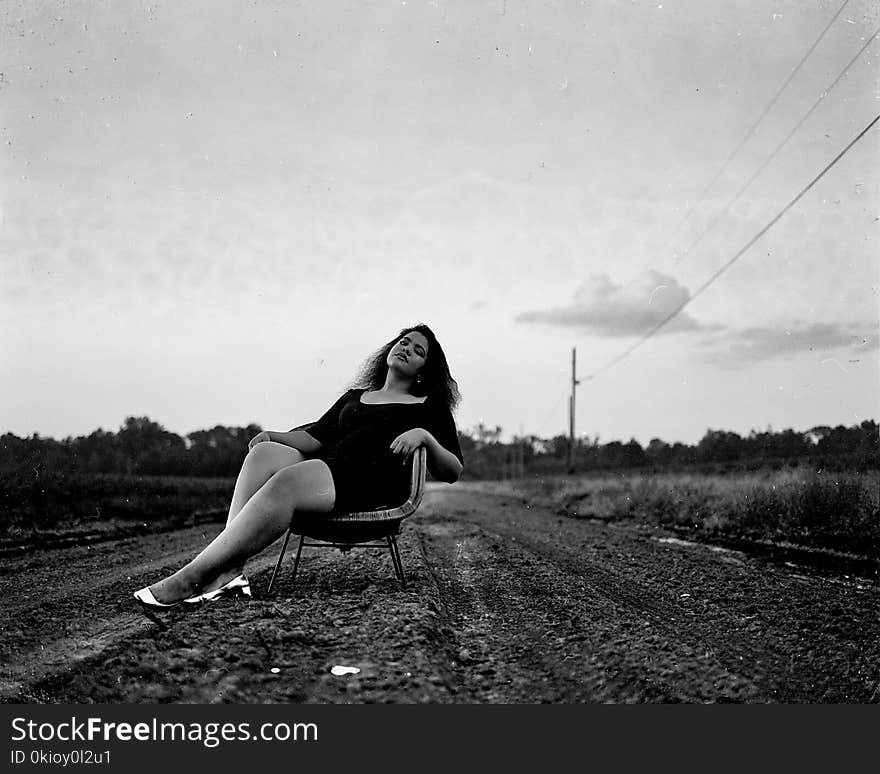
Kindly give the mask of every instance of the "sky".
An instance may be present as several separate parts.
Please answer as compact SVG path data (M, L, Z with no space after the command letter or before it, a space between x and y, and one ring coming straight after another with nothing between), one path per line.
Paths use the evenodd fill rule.
M868 0L850 0L754 131L749 130L840 8L843 0L492 2L146 2L4 2L0 10L0 432L61 438L117 429L127 416L147 416L180 435L219 424L285 430L319 416L347 386L366 357L408 324L427 322L439 337L463 396L455 418L462 431L483 423L513 434L567 435L572 351L577 353L576 431L593 439L696 442L710 428L740 432L856 423L880 417L880 252L880 125L875 126L772 228L695 299L697 290L771 220L880 112L880 40L874 39L831 89L835 80L880 26L880 10ZM691 297L680 315L613 365L606 367Z

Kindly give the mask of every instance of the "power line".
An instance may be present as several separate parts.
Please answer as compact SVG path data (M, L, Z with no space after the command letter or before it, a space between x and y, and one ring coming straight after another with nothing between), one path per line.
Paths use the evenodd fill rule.
M637 341L599 369L584 378L592 379L623 360L667 324L695 299L700 295L737 260L744 254L774 225L855 145L880 119L880 113L841 151L770 221L730 259L714 273L687 299Z
M706 195L727 169L731 162L754 134L757 128L773 107L833 24L843 11L849 0L845 0L804 55L748 130L742 139L730 153L719 169L702 190L696 203L689 207L687 212L673 232L677 234L696 209L704 200ZM663 252L670 246L668 244Z
M672 319L688 304L701 293L774 224L814 184L825 174L874 123L873 122L854 140L793 200L761 231L737 254L681 305L634 344L600 369L584 378L589 380L619 362L652 336ZM746 190L769 164L845 75L856 61L880 33L879 27L841 71L794 127L776 147L761 165L715 217L708 226L687 249L686 254L696 246L714 227L723 215L728 212Z
M819 97L794 127L769 155L759 167L736 193L714 217L709 224L687 248L682 255L674 264L677 265L697 246L739 199L776 156L846 74L850 68L880 33L880 28L878 28L826 89L821 93Z

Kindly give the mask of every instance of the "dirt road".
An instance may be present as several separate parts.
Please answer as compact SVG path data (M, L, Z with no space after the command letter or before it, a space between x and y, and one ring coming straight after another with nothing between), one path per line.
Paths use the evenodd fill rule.
M129 593L190 558L220 527L214 525L3 559L0 582L0 700L32 702L473 702L877 702L880 697L880 587L873 581L776 564L744 554L681 542L664 533L562 517L549 505L491 485L459 484L430 487L420 513L406 523L400 542L409 588L400 591L386 553L306 550L295 589L290 583L291 556L272 599L264 595L277 547L256 558L249 570L256 594L252 601L225 600L171 617L168 630L160 630L135 610ZM334 664L359 668L357 675L333 676Z

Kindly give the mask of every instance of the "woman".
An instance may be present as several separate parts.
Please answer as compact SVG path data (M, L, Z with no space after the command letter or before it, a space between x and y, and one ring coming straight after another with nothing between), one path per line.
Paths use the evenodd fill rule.
M263 431L253 438L236 483L225 528L196 558L175 573L133 594L145 611L166 609L182 602L200 602L235 593L250 595L249 583L243 572L245 561L272 543L288 529L294 511L331 514L401 504L408 496L410 476L405 463L418 446L426 446L429 471L436 479L452 483L460 477L463 460L451 412L459 400L457 385L451 375L444 352L429 326L421 324L405 329L373 355L365 364L358 380L309 430Z

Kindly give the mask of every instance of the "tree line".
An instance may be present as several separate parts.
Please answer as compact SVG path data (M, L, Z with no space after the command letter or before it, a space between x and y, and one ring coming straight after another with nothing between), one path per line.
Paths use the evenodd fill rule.
M237 475L251 438L262 430L259 426L229 427L220 425L180 436L147 417L127 417L116 433L99 429L87 436L57 440L34 435L22 438L8 432L0 438L0 471L38 478L45 473L109 474L211 477L229 477ZM790 429L754 431L745 436L729 431L709 429L697 444L669 443L655 437L644 447L635 440L600 443L598 437L575 439L574 472L603 471L638 468L671 469L698 466L758 466L786 461L811 460L824 467L859 469L877 468L880 457L880 428L872 419L850 427L817 426L801 433ZM500 478L529 473L567 472L570 455L570 440L565 434L546 439L533 435L502 442L503 428L481 424L458 433L466 464L465 475L469 478Z
M791 429L754 431L745 436L729 431L708 429L697 444L669 443L655 437L644 447L636 440L600 443L598 436L575 438L573 471L569 465L571 444L568 436L561 434L547 440L533 435L513 439L510 443L501 442L503 427L480 424L460 436L469 475L475 478L499 478L543 473L609 471L626 469L669 470L698 468L716 470L768 467L803 463L830 470L864 470L880 468L880 428L874 420L867 420L850 427L821 425L799 433Z
M59 440L41 437L37 434L23 439L9 433L0 436L0 470L26 469L29 473L54 472L75 473L213 477L228 477L236 475L247 452L248 441L262 430L257 424L244 427L229 427L218 425L211 429L196 431L183 436L167 430L160 424L146 417L127 417L117 432L98 429L89 435Z

